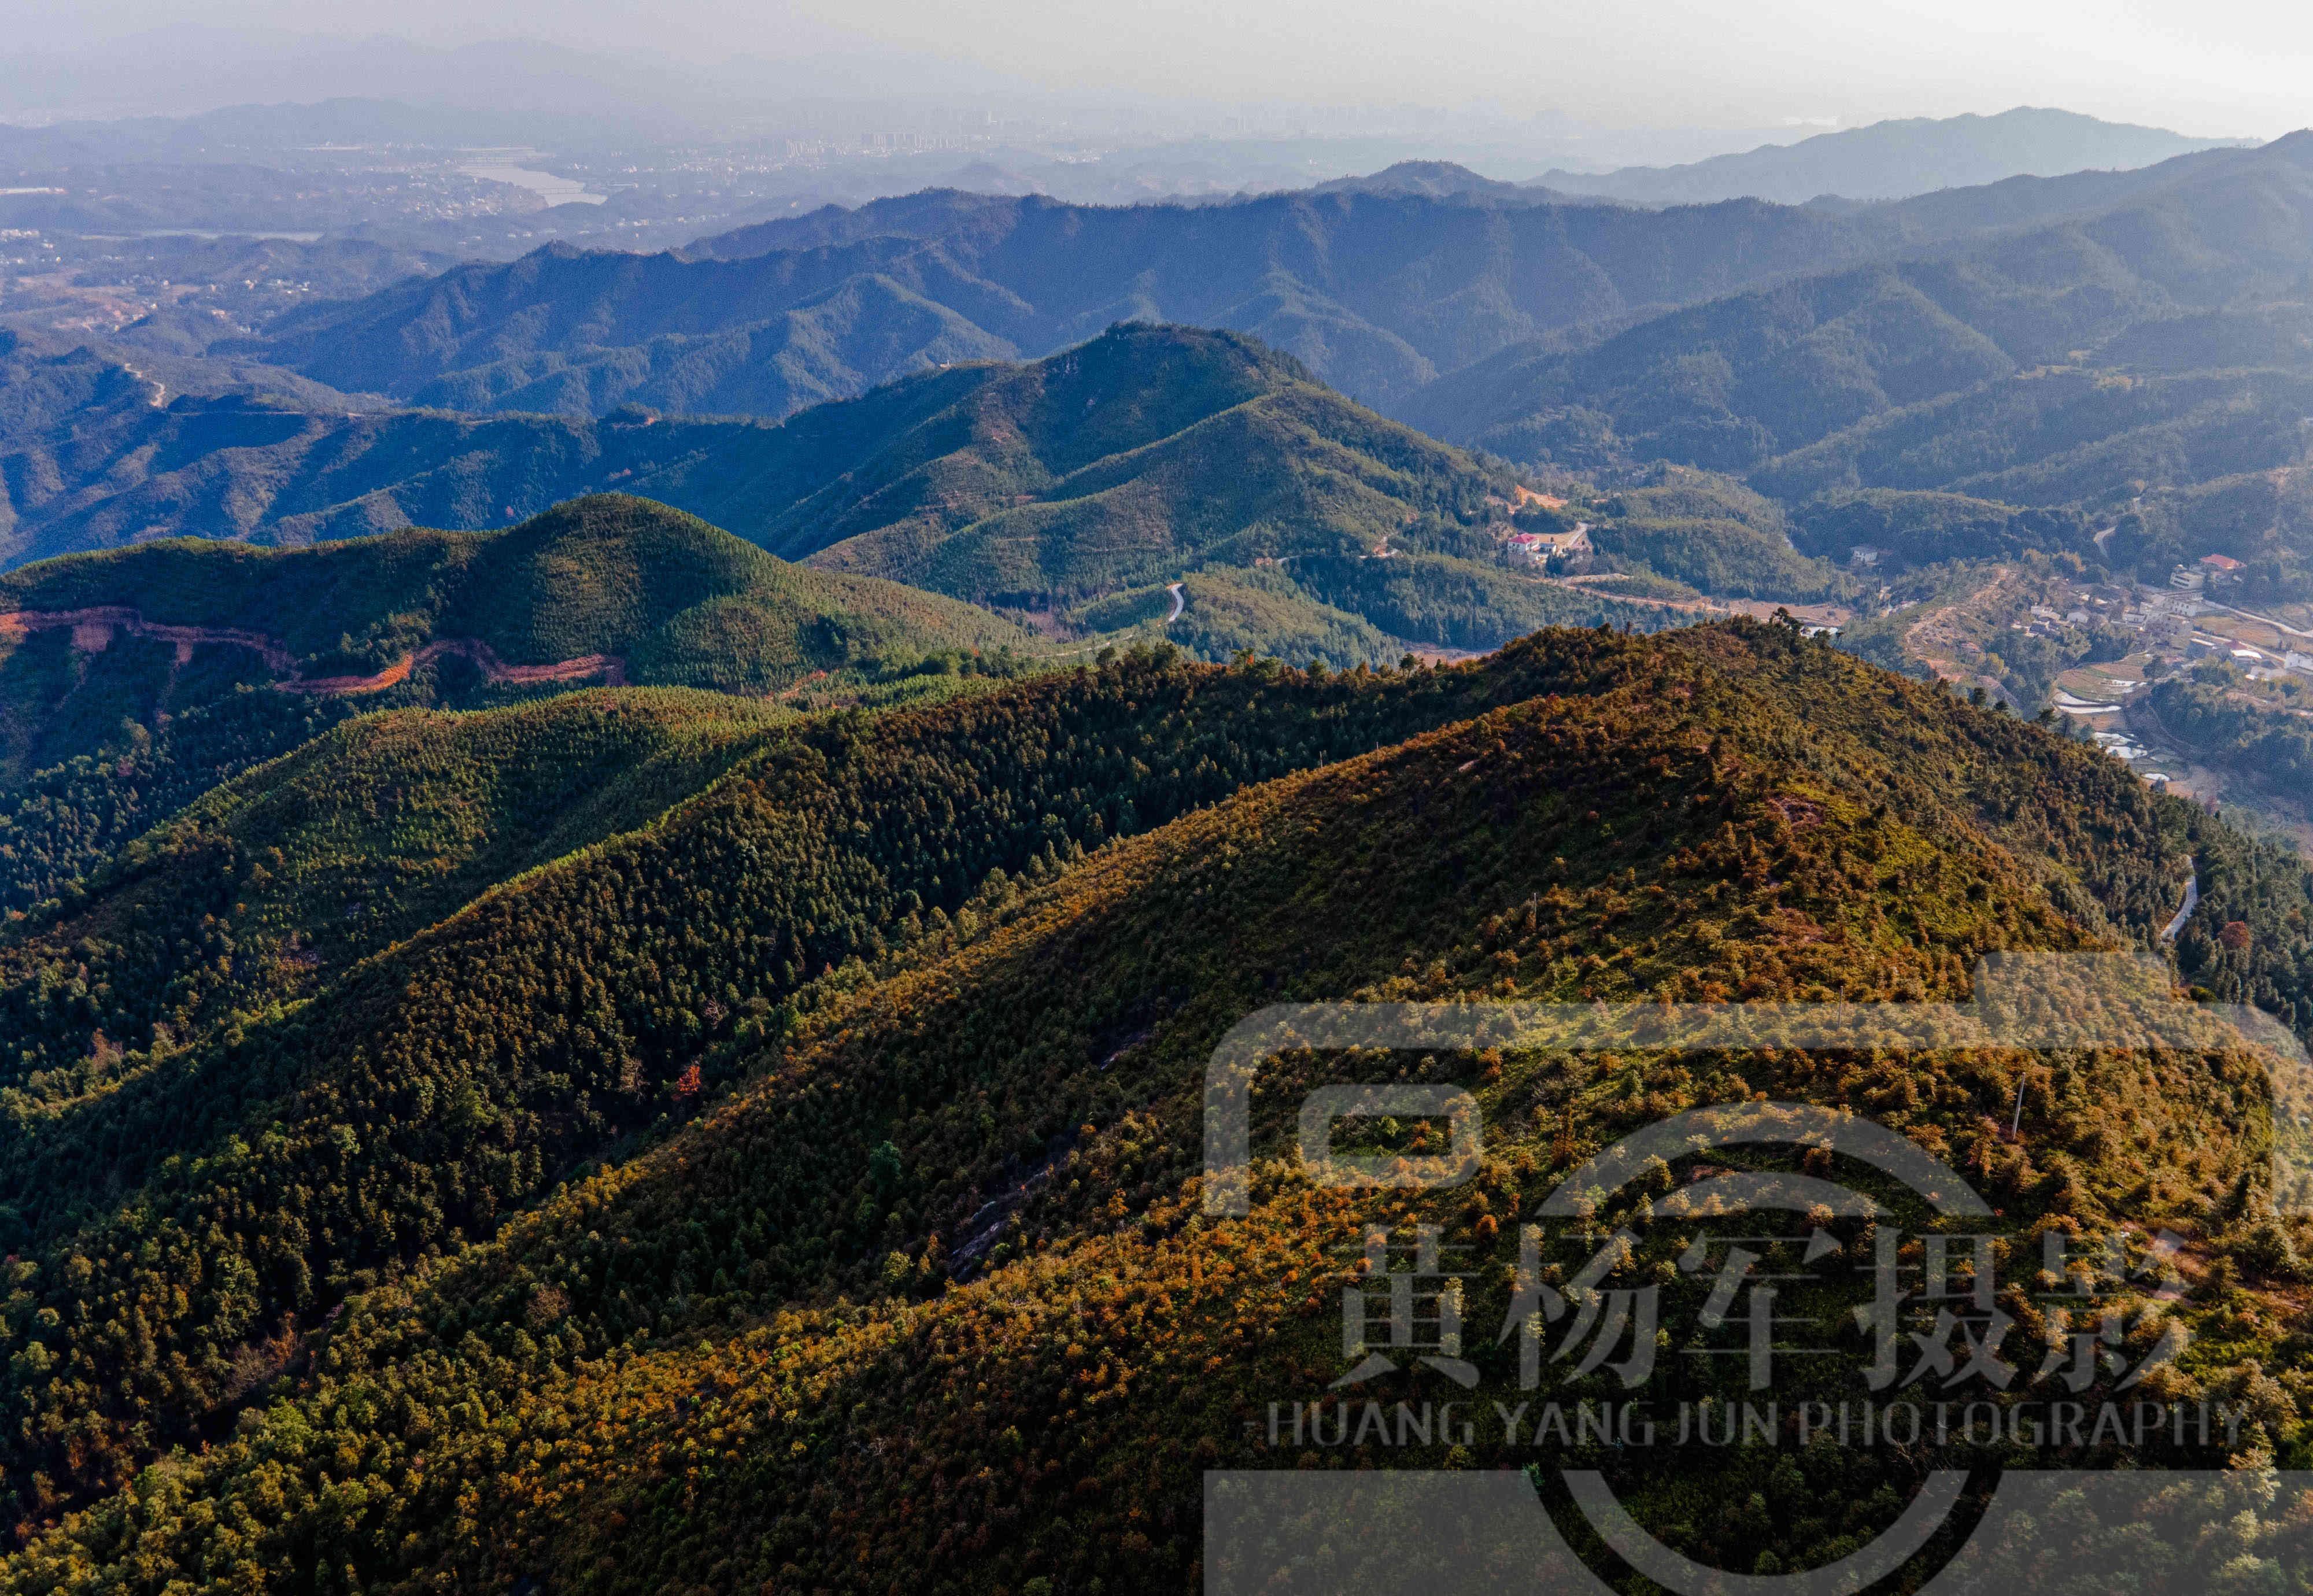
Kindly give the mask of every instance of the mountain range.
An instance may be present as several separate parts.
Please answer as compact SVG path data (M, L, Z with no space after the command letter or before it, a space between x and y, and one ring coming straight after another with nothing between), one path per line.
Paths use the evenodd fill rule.
M630 401L677 411L777 416L929 364L1047 353L1122 319L1170 321L1242 330L1298 356L1323 379L1394 414L1424 384L1536 337L1584 339L1663 308L1711 300L1779 279L1919 250L1961 249L1988 231L2126 208L2167 188L2228 185L2246 163L2285 164L2285 145L2273 153L2215 151L2139 171L2022 180L1879 206L1803 208L1746 200L1655 211L1561 201L1433 162L1313 190L1216 205L1072 206L1044 198L933 191L742 228L665 254L635 256L553 245L512 263L471 265L349 302L314 304L280 318L248 350L337 387L462 409L601 413Z
M2307 453L2309 302L2313 302L2313 135L2299 134L2256 150L2198 154L2142 172L2065 179L2034 189L2056 218L1851 269L1805 276L1649 319L1573 349L1540 340L1503 351L1429 385L1399 411L1432 433L1522 461L1594 467L1665 458L1737 474L1791 507L1853 490L1961 494L1995 506L2075 507L2099 528L2128 520L2108 553L2116 564L2165 571L2185 547L2170 506L2194 489L2294 468ZM2266 523L2195 526L2196 542L2246 560L2306 556ZM2000 205L1997 188L1970 203L1981 212Z
M742 229L672 253L637 256L551 246L507 265L470 265L347 303L313 304L279 318L248 351L337 387L470 410L521 410L600 415L629 401L685 413L743 412L773 418L931 364L1046 354L1127 319L1186 322L1245 331L1302 358L1321 379L1384 410L1423 383L1523 339L1660 304L1701 299L1829 260L1857 260L1895 240L1886 222L1739 202L1722 210L1671 213L1350 192L1273 196L1219 206L1074 207L1046 199L934 192Z
M259 337L207 348L270 384L265 404L180 400L101 357L9 356L10 559L189 529L292 541L404 525L498 526L590 489L634 490L692 511L782 554L1085 622L1149 618L1172 580L1230 569L1228 639L1269 629L1296 654L1389 658L1395 640L1482 647L1568 613L1563 593L1503 595L1497 539L1467 537L1503 472L1430 446L1312 384L1326 379L1429 434L1535 470L1632 480L1664 463L1728 475L1773 502L1806 555L1842 555L1865 494L1876 543L1908 558L2042 548L2152 572L2212 550L2256 564L2285 589L2308 552L2248 489L2303 459L2305 310L2313 277L2313 146L2301 135L2258 148L2203 151L2142 170L2025 178L1868 207L1571 206L1431 165L1364 187L1201 207L1086 207L942 190L768 224L655 256L551 249L288 313ZM1015 351L1070 346L1116 318L1157 314L1247 327L1301 362L1290 371L1242 342L1185 360L1186 332L1112 334L1139 356L1089 360L1070 402L1137 419L1097 458L1032 394L1061 373L1051 357L1000 378ZM1407 536L1403 567L1362 559L1450 499L1453 529ZM1324 551L1238 533L1288 523L1341 533ZM1639 560L1684 581L1715 561ZM2006 527L1988 542L1950 542L1956 525ZM948 504L926 522L910 495ZM1025 453L1007 438L1030 409Z
M690 511L784 559L1108 630L1166 613L1170 583L1192 581L1177 641L1212 657L1253 643L1296 658L1394 659L1411 644L1484 648L1552 620L1660 624L1670 613L1546 585L1504 564L1513 489L1509 475L1359 407L1315 382L1297 363L1239 335L1128 325L1035 364L970 364L914 375L771 425L617 413L604 419L393 410L348 414L306 392L167 397L154 365L132 368L94 351L17 346L0 360L0 455L11 492L0 547L13 561L191 532L291 545L416 525L496 529L583 494L615 489Z
M627 402L774 416L916 369L1064 346L1121 317L1161 317L1245 331L1297 357L1318 377L1435 435L1534 465L1608 472L1661 459L1744 476L1791 509L1829 492L1932 489L2022 506L2106 506L2292 463L2301 453L2295 334L2313 264L2307 218L2309 145L2301 135L2256 149L2206 150L2140 170L2020 179L1874 207L1794 208L1744 200L1653 211L1566 203L1424 167L1364 187L1201 207L1074 207L1046 200L934 192L755 226L662 256L621 256L556 248L292 313L239 351L337 387L460 408L602 415ZM2132 563L2167 534L2129 541Z
M1218 207L1102 211L944 192L798 217L655 257L545 251L508 267L474 267L287 316L264 339L209 350L275 377L266 403L169 396L162 369L18 346L7 361L11 559L190 529L292 542L406 525L498 526L587 490L636 491L699 514L778 553L1092 624L1161 615L1169 583L1203 572L1200 617L1238 617L1190 645L1209 655L1266 634L1293 657L1390 657L1403 641L1480 648L1553 618L1664 619L1503 579L1489 500L1506 498L1502 470L1433 446L1311 383L1382 350L1389 410L1427 432L1533 469L1618 477L1670 463L1733 476L1773 503L1805 554L1839 557L1854 537L1856 495L1871 495L1869 541L1912 560L2042 548L2155 573L2212 550L2253 564L2282 592L2309 555L2286 517L2259 516L2255 486L2303 459L2313 172L2304 136L2253 150L2205 151L2142 171L2020 180L1842 215L1751 203L1651 212L1492 194L1336 192ZM1290 366L1244 341L1127 331L1024 367L982 357L1080 331L1092 309L1055 319L982 271L1111 312L1169 308L1172 287L1321 358ZM620 411L637 392L793 417L785 428ZM338 387L505 409L490 416L329 406ZM1687 582L1725 562L1624 550L1638 563ZM1044 392L1057 382L1116 430L1062 424ZM1230 304L1229 271L1258 268L1271 293ZM818 286L821 296L764 322L756 316ZM1784 596L1820 592L1825 578L1790 573ZM1639 295L1696 302L1647 314Z
M2309 146L2298 136L2256 150L2206 150L2141 170L2025 179L1844 210L1743 202L1652 210L1556 201L1431 164L1357 188L1215 205L1084 208L1039 199L936 191L753 226L662 255L545 249L506 266L470 266L285 314L259 339L163 346L237 362L309 416L138 410L136 381L45 365L10 426L13 560L193 527L292 539L403 525L497 526L594 487L640 489L789 553L817 555L774 526L820 487L777 459L822 426L880 426L937 388L784 433L761 424L927 372L938 380L1091 339L1117 319L1162 316L1246 331L1393 418L1531 468L1615 473L1669 462L1743 478L1802 526L1836 524L1839 495L1941 493L1976 500L1975 521L2044 510L2027 542L2069 548L2133 515L2106 554L2150 570L2184 549L2185 495L2292 466L2302 455ZM875 573L926 580L960 595L1088 594L1091 580L1155 580L1152 569L962 571L937 577L887 539ZM2206 540L2235 559L2298 558L2268 525L2238 525ZM1940 502L1913 498L1882 542L1913 547L1903 514L1937 517ZM614 412L638 404L683 417L643 428ZM717 483L752 480L761 464L771 486L735 497ZM1350 413L1328 403L1318 433L1338 433ZM1270 459L1307 441L1267 437Z

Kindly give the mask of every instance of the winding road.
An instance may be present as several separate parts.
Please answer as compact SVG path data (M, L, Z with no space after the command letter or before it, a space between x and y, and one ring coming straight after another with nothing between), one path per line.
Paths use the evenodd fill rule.
M2198 904L2200 898L2196 869L2189 878L2182 907L2161 933L2162 940L2173 940L2181 932Z
M147 622L136 609L124 607L102 606L60 612L31 611L0 612L0 634L67 628L75 631L75 643L85 652L99 652L108 646L116 629L133 636L176 644L181 664L195 645L219 644L246 648L259 653L269 668L285 674L295 670L294 659L284 645L261 634L233 630L179 626Z
M1166 589L1172 599L1172 608L1164 623L1168 625L1181 615L1184 608L1183 585L1178 581L1168 585Z
M274 683L281 691L311 693L357 694L383 691L407 680L416 667L453 654L469 659L491 683L532 683L577 681L600 676L607 686L625 686L624 661L616 656L595 654L541 666L510 666L500 660L488 645L479 640L460 639L433 641L375 674L365 676L296 678Z

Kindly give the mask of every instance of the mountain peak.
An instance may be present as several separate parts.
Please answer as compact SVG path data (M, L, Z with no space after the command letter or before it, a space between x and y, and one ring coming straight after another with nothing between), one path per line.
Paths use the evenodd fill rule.
M1517 185L1489 178L1453 162L1434 160L1406 160L1368 175L1342 178L1315 185L1315 193L1356 192L1394 196L1443 197L1478 193L1510 198L1531 198L1530 193Z
M2313 164L2313 128L2291 132L2269 142L2260 147L2259 153L2300 164Z

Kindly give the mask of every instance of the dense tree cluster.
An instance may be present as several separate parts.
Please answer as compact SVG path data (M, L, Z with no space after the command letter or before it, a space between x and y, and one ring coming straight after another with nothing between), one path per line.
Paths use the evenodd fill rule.
M1790 525L1781 507L1728 478L1670 466L1641 473L1639 481L1603 501L1591 541L1621 567L1675 579L1702 591L1732 596L1789 599L1853 598L1856 582L1836 566L1807 556L1825 553L1842 562L1847 552L1811 547L1802 555L1792 542Z
M2167 733L2204 762L2222 769L2242 772L2283 794L2313 792L2313 721L2288 708L2250 701L2237 690L2238 678L2229 667L2221 666L2157 681L2145 701L2145 709Z
M125 844L219 782L286 752L356 711L347 701L298 697L250 689L229 649L198 649L191 671L157 675L163 692L134 692L144 663L133 640L122 641L82 665L69 692L58 697L19 691L25 684L13 674L20 657L61 632L39 634L16 657L0 663L0 691L7 691L13 717L40 728L25 755L0 780L0 916L17 914L72 892L77 882Z
M1843 562L1857 545L1876 548L1906 563L1922 567L1955 560L2013 558L2028 551L2090 551L2090 528L2078 509L2022 507L1955 492L1882 489L1835 490L1820 494L1799 507L1793 517L1801 546L1825 558Z
M588 843L652 822L757 744L759 730L792 714L756 701L669 689L572 694L530 707L455 715L414 709L366 715L309 741L255 777L229 782L113 855L110 867L0 947L0 1028L11 1040L0 1064L0 1091L19 1091L18 1109L66 1103L96 1088L126 1046L142 1054L306 995L364 957L445 918L491 885ZM261 704L296 701L268 693L246 697Z

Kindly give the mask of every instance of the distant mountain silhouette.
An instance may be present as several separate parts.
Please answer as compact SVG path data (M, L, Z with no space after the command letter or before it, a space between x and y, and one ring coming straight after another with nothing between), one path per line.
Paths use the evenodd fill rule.
M1507 201L1544 199L1556 197L1531 187L1488 178L1453 162L1409 160L1371 174L1341 178L1315 185L1311 191L1318 193L1351 192L1369 194L1442 198L1458 195L1482 195Z
M535 124L504 111L414 104L400 101L347 96L307 102L232 105L187 118L149 116L110 120L69 120L41 127L0 127L0 155L25 163L88 164L150 160L198 164L249 159L252 152L273 153L326 144L375 144L435 147L496 141L516 145L537 134Z
M1931 124L1892 124L1755 154L1759 160L1883 163L1891 150L1942 151L1939 182L1992 172L2004 181L1892 202L1787 206L1748 198L1649 210L1498 182L1450 162L1410 162L1307 190L1213 203L1083 207L1040 196L934 190L753 225L653 256L551 245L512 263L469 265L353 300L301 306L236 352L283 364L335 387L432 407L600 416L630 401L670 411L778 417L912 372L969 360L1035 357L1088 338L1120 319L1242 330L1297 357L1322 380L1393 415L1423 385L1535 339L1572 337L1806 273L1844 268L1994 229L2090 213L2198 172L2219 173L2237 150L2206 151L2140 171L2009 178L2036 148L2058 170L2100 152L2113 163L2208 143L2058 113L2023 112Z
M2018 108L1997 115L1892 120L1667 168L1630 167L1599 175L1552 170L1532 182L1565 195L1590 195L1637 204L1683 205L1749 197L1797 205L1827 195L1861 200L1901 198L1942 190L1990 184L2020 175L2054 176L2087 170L2135 169L2199 150L2235 146L2243 141L2190 137L2157 128L2110 122L2061 110Z

